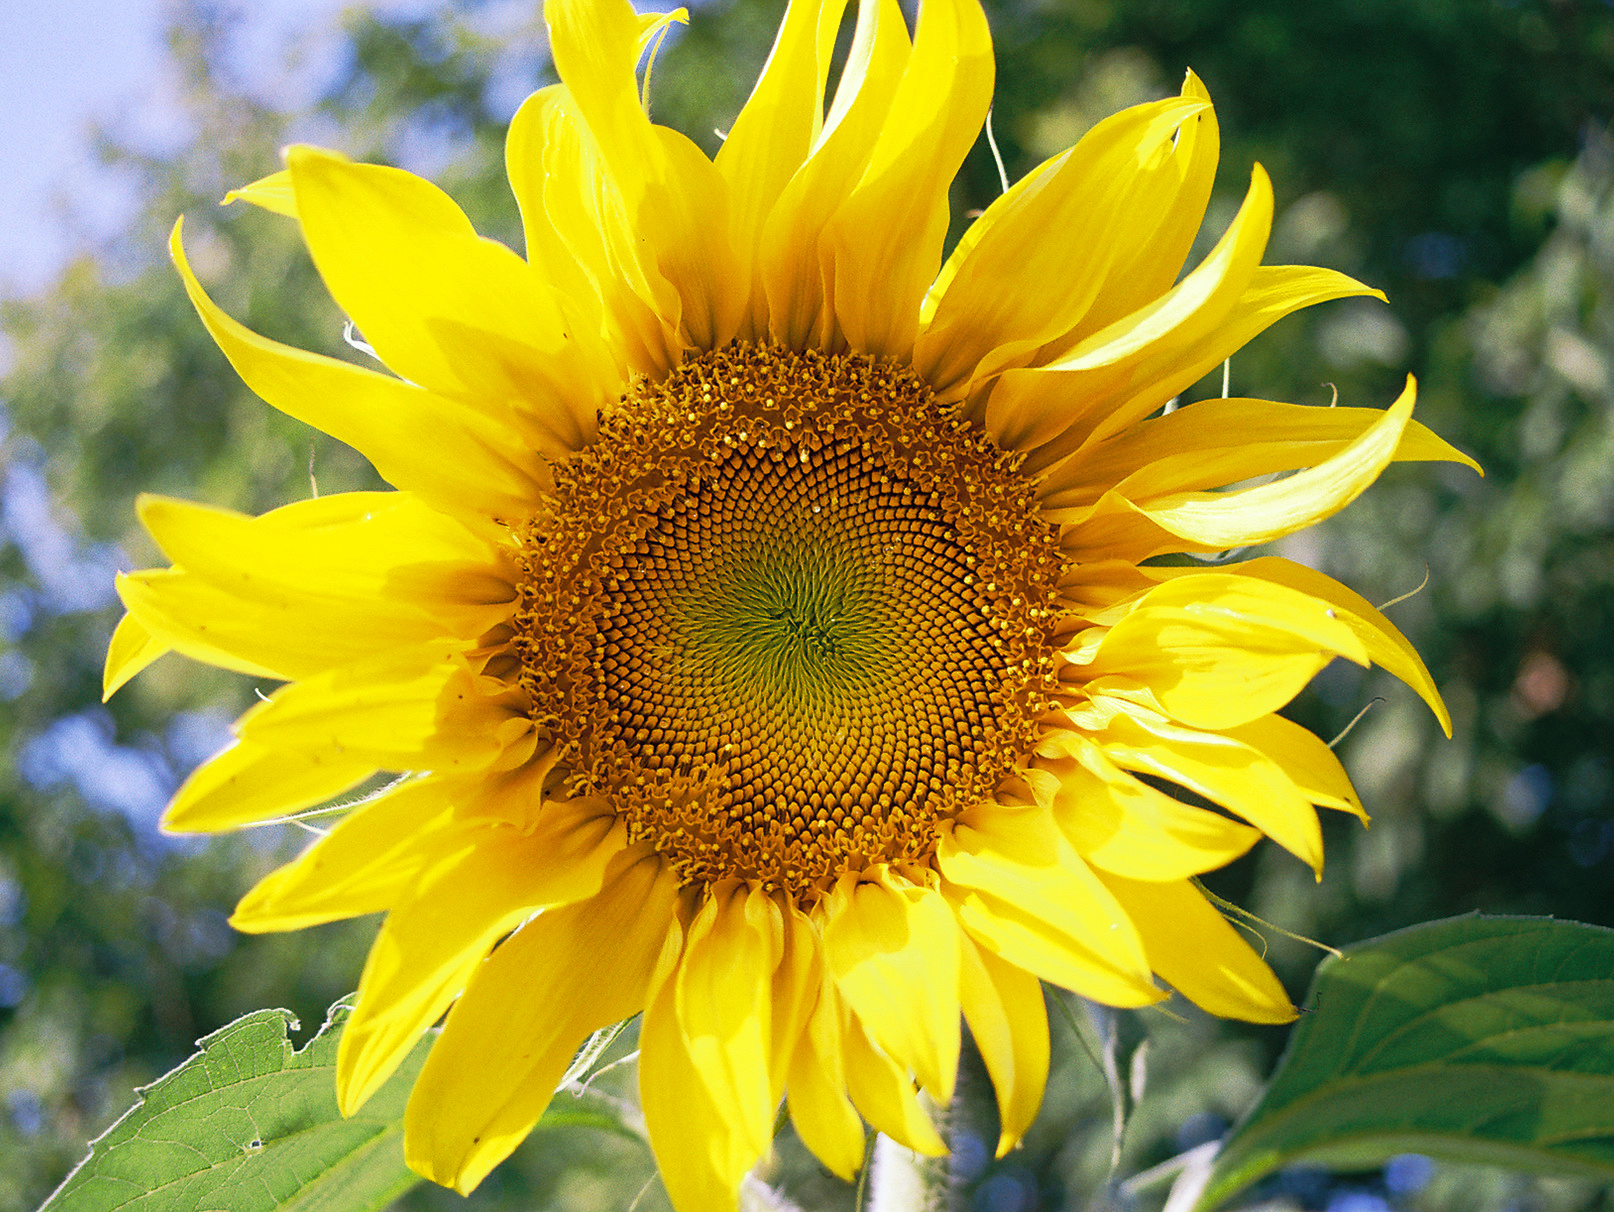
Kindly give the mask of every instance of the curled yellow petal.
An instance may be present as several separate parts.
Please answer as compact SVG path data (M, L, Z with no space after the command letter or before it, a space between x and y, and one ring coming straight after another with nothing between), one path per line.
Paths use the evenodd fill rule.
M1081 747L1082 759L1042 759L1038 766L1054 776L1056 788L1049 802L1053 817L1076 851L1094 867L1137 879L1154 880L1182 879L1224 866L1246 853L1261 837L1259 831L1224 816L1180 802L1114 765L1096 743Z
M1394 458L1411 413L1416 385L1411 378L1399 399L1344 449L1314 466L1275 482L1221 493L1187 492L1135 503L1113 489L1088 509L1047 510L1047 516L1068 526L1062 545L1077 560L1089 551L1139 560L1170 551L1218 551L1267 542L1311 525L1343 509L1360 495Z
M625 833L600 803L582 800L551 803L533 831L524 833L500 824L468 823L444 831L437 856L425 866L406 897L392 908L370 952L360 982L356 1007L344 1030L337 1063L338 1095L344 1114L351 1114L379 1088L410 1048L462 991L495 942L536 912L587 900L600 892L609 864L623 849ZM444 904L454 905L453 914L443 913Z
M994 202L969 228L926 298L927 323L915 350L915 361L930 382L943 392L964 380L990 375L1027 359L1046 342L1073 328L1100 294L1121 244L1120 235L1135 218L1130 212L1135 195L1146 180L1142 168L1185 122L1209 106L1198 99L1173 99L1130 108L1098 124L1076 146L1034 172ZM1031 434L1005 432L999 440L1013 450L1038 444Z
M1239 574L1257 577L1294 588L1331 604L1342 621L1357 633L1371 661L1390 672L1415 690L1435 714L1448 738L1452 733L1450 716L1424 662L1400 631L1379 611L1359 595L1326 575L1291 561L1275 557L1263 557L1234 567Z
M910 1072L871 1042L856 1016L848 1018L844 1031L843 1046L848 1087L852 1100L865 1119L879 1131L915 1152L934 1157L945 1156L947 1148L918 1098Z
M951 180L982 126L991 97L994 68L986 19L976 0L927 0L920 9L912 50L861 178L825 230L834 259L834 308L840 330L851 347L878 356L906 358L911 352L918 328L920 304L939 267L948 220L946 183ZM901 239L869 239L874 231L901 232Z
M1090 694L1139 683L1169 716L1193 727L1216 729L1236 726L1285 706L1331 659L1339 655L1365 666L1370 658L1358 635L1324 601L1275 583L1207 571L1199 575L1175 577L1148 592L1102 639L1082 671Z
M864 1125L848 1095L844 1041L844 1014L833 985L823 986L797 1045L788 1075L788 1103L791 1119L801 1140L832 1172L846 1181L852 1181L862 1164L865 1147Z

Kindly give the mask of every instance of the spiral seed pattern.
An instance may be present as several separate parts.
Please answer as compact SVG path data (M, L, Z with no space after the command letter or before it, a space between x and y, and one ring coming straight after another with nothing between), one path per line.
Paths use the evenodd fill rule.
M576 790L602 795L693 884L737 875L811 898L843 872L878 862L925 863L933 852L937 821L990 796L1028 748L1053 682L1053 599L1060 566L1052 528L1038 519L1030 485L980 432L939 407L915 374L859 357L836 358L739 345L690 359L661 384L640 383L602 427L601 440L559 471L551 510L534 519L522 543L525 574L518 643L526 685Z

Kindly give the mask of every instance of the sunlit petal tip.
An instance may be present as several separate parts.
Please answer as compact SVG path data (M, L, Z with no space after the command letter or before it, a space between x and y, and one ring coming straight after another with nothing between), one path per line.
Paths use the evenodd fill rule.
M167 644L155 637L131 614L126 614L115 629L109 645L103 670L102 701L106 702L123 686L144 669L171 649Z
M689 25L689 13L687 8L681 7L667 12L655 12L649 11L638 13L640 27L639 40L639 49L641 53L645 50L659 33L673 24Z
M295 219L297 215L295 193L290 173L283 169L247 185L229 191L220 202L220 206L226 206L238 201L244 201L276 214Z

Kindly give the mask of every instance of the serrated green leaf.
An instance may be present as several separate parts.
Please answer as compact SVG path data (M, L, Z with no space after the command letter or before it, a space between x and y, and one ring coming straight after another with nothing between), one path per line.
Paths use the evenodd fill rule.
M1354 947L1320 965L1302 1018L1265 1094L1224 1145L1196 1207L1202 1212L1264 1175L1299 1160L1343 1167L1366 1167L1405 1152L1533 1170L1614 1178L1614 930L1540 918L1483 917L1476 915L1411 928Z
M377 1212L421 1180L403 1164L402 1111L430 1042L423 1040L391 1079L356 1115L343 1120L336 1106L334 1070L338 1040L351 1006L339 1001L316 1036L297 1051L287 1037L297 1022L287 1010L262 1010L247 1015L199 1041L200 1052L139 1093L142 1099L93 1144L89 1154L43 1205L42 1212Z

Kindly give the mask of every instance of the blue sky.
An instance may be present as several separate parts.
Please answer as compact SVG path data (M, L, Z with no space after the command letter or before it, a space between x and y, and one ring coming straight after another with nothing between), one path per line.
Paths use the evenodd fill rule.
M74 252L117 231L133 200L92 162L90 130L95 121L109 122L141 144L161 147L184 137L164 43L166 16L174 7L168 0L0 0L0 296L28 293L46 285ZM232 57L243 80L254 92L295 94L309 85L285 70L286 53L299 44L310 51L314 72L341 11L353 0L256 0L240 6L245 22ZM381 0L364 7L415 12L431 6L426 0ZM302 98L287 94L289 105Z

